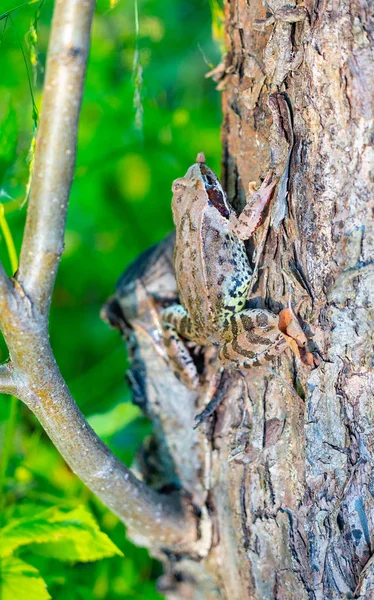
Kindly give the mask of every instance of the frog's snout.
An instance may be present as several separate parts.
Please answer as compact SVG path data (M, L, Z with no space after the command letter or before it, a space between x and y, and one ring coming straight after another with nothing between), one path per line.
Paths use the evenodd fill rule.
M173 181L172 186L172 192L174 193L178 191L184 190L186 188L186 184L184 176Z

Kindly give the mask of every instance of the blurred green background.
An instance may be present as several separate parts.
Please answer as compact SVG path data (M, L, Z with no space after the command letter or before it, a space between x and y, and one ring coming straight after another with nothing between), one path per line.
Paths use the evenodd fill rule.
M212 81L203 75L220 62L220 6L217 0L138 0L139 30L135 31L135 2L99 0L97 5L82 113L80 124L76 174L72 190L66 234L66 246L57 279L50 322L51 340L58 363L79 405L98 433L124 462L131 463L143 439L150 431L150 425L131 403L131 392L125 385L126 352L118 334L99 319L100 306L113 291L117 279L126 267L140 252L161 239L172 227L170 204L172 180L183 175L199 151L204 151L209 165L218 172L220 163L220 99ZM154 582L161 569L143 549L136 548L126 541L124 526L103 507L69 470L28 409L17 403L16 426L12 432L11 403L9 397L0 397L0 460L1 526L24 515L56 505L72 509L83 503L94 515L100 527L125 555L91 562L73 563L38 554L28 545L17 550L16 555L39 570L53 598L86 599L159 599ZM19 253L26 210L25 202L33 128L33 95L38 109L41 103L41 90L53 4L51 0L21 5L23 0L2 0L0 10L0 188L7 221ZM0 232L0 258L10 275L11 267L4 238ZM1 340L0 361L7 360L7 351Z

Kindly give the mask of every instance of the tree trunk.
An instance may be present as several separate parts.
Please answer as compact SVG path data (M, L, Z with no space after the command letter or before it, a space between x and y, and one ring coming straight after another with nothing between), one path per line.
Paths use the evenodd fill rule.
M196 431L192 429L194 416L205 405L207 382L198 395L186 390L168 369L158 332L156 307L177 297L172 271L172 237L141 259L120 281L115 299L105 307L107 318L122 329L129 341L134 363L130 375L136 398L155 422L153 440L141 457L143 477L159 488L172 485L183 488L200 516L200 539L188 553L156 552L167 567L159 586L169 600L222 598L230 600L374 598L374 564L371 559L374 540L373 399L372 344L374 316L373 151L373 6L364 0L313 2L293 10L273 0L267 15L260 0L226 0L227 53L219 87L223 88L223 181L232 204L241 206L247 185L272 168L281 181L267 219L247 247L258 276L249 302L277 312L292 300L320 365L311 370L287 351L270 366L228 373L230 388L214 415ZM206 380L213 377L206 358Z

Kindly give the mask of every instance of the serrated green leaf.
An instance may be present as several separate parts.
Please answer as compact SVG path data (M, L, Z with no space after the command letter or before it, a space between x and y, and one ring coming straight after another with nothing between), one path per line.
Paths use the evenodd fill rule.
M8 168L13 162L15 158L17 142L18 132L16 112L9 102L8 110L0 122L0 186Z
M32 544L33 550L41 554L72 562L88 562L115 555L122 555L121 551L113 543L99 528L92 516L83 505L73 510L66 510L56 507L44 511L31 517L12 520L7 526L0 530L0 556L7 556L20 547Z
M51 598L47 590L46 584L40 575L37 569L16 557L8 557L4 558L0 558L0 594L1 600L13 600L17 597L17 600L47 600Z
M113 435L124 428L127 425L141 415L140 409L135 405L128 403L120 403L108 412L91 415L88 419L88 421L99 437L107 437Z

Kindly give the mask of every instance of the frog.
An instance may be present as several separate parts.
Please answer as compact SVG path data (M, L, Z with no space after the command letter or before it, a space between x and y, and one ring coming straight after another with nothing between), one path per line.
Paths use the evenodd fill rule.
M222 368L242 369L266 363L285 350L287 344L278 327L279 316L264 308L246 308L247 297L252 281L252 270L244 242L251 238L261 224L265 210L277 185L270 170L257 191L251 182L244 207L239 216L228 201L227 196L216 174L207 166L204 154L199 152L195 163L187 171L185 176L174 180L172 187L172 210L176 233L174 264L179 301L163 309L161 315L164 342L167 354L176 376L191 389L198 389L199 375L188 345L192 343L198 346L216 346L218 353L218 361Z

